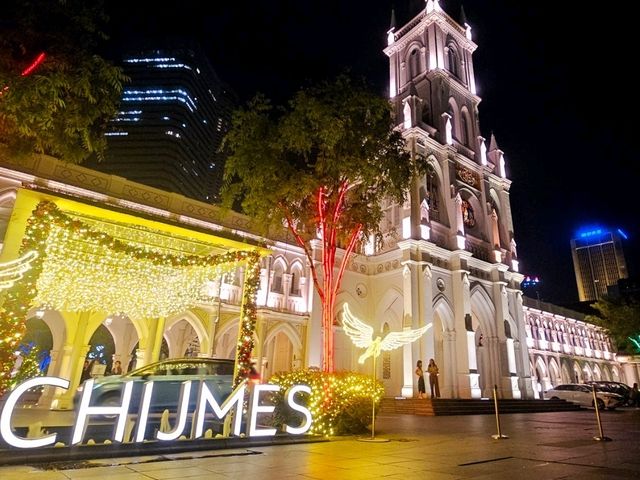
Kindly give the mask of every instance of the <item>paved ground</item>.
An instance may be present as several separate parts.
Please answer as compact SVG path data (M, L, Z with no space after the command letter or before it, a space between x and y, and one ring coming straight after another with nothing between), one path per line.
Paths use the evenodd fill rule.
M628 409L614 412L602 412L604 434L612 438L612 442L597 442L591 438L598 433L593 410L557 413L513 414L501 416L502 432L509 435L509 439L497 441L490 437L496 432L495 417L488 415L446 417L423 417L400 415L379 416L376 426L376 438L390 439L385 443L362 442L355 437L335 438L328 442L254 448L245 450L214 451L170 456L112 459L87 462L95 468L82 468L46 470L32 466L0 467L0 480L105 478L123 480L146 479L184 479L188 480L245 478L250 480L273 479L375 479L382 478L412 480L470 479L517 480L577 479L581 480L640 478L640 410Z

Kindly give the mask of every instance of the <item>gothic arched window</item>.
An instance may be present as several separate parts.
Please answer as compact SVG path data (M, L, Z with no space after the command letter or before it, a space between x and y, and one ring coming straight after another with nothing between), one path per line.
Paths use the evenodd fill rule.
M409 73L410 79L415 78L420 72L420 68L418 50L419 49L415 48L411 52L409 58Z
M461 114L460 118L461 124L459 139L462 144L469 147L468 123L467 113L463 111Z
M429 172L426 176L426 184L427 188L426 197L428 203L429 209L429 218L433 221L440 222L439 193L439 189L438 180L437 176L435 172Z
M455 50L450 44L447 50L448 68L449 72L455 76L459 79L458 56Z

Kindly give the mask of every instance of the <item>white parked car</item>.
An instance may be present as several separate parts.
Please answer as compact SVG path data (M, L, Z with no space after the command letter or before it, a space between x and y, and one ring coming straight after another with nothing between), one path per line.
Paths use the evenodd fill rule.
M590 385L578 384L562 384L544 392L545 399L563 399L587 407L594 407L592 388ZM624 404L625 400L621 395L615 393L600 391L595 391L599 409L607 409L612 410Z

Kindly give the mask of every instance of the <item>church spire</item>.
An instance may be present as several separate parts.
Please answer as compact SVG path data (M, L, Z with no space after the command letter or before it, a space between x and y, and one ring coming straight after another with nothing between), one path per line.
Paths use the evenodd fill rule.
M460 18L460 23L461 25L466 27L468 23L464 8L464 7L465 6L461 5Z
M499 148L494 134L493 131L491 133L489 149L488 152L492 152L498 150L499 150Z
M471 26L468 22L463 5L461 5L460 19L460 23L463 28L465 29L465 35L468 40L472 40Z
M396 25L395 10L392 4L391 15L390 26L388 31L387 32L387 43L388 45L392 45L395 41L394 32L396 28Z

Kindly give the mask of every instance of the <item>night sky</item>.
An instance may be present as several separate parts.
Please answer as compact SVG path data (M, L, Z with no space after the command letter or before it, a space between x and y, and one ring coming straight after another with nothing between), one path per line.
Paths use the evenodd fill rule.
M610 10L607 4L589 7L583 2L529 2L501 0L463 2L478 48L473 57L480 102L481 133L488 139L493 131L507 161L507 175L513 182L511 188L512 213L521 271L542 278L541 299L561 304L578 301L569 242L579 226L598 225L624 229L629 238L627 244L631 275L640 273L637 251L640 227L631 196L638 184L632 161L639 158L632 142L632 126L637 124L636 76L632 73L636 52L631 52L634 19L618 9ZM391 1L367 0L212 2L205 7L194 1L166 2L108 0L106 4L111 20L109 25L114 53L136 37L192 35L200 42L220 76L244 102L259 91L281 104L299 87L349 70L355 75L364 76L375 89L386 96L388 89L388 59L382 52L390 19ZM395 0L396 14L399 27L425 7L423 0ZM441 5L454 19L459 20L460 1L442 0Z

